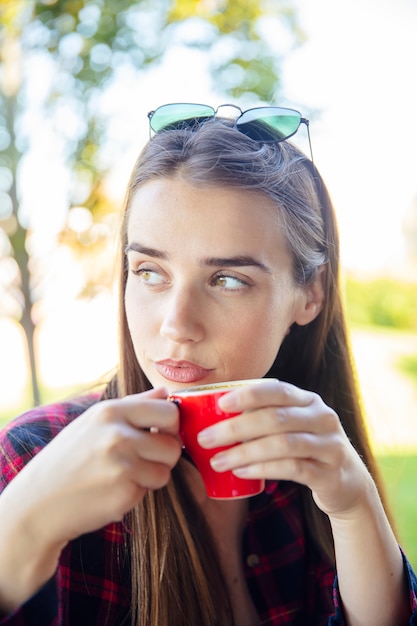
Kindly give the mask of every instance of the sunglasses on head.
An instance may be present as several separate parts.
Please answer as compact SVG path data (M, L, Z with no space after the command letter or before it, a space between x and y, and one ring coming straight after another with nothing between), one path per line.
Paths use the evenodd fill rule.
M292 109L272 106L257 107L242 111L237 105L221 105L216 109L208 105L187 103L174 103L163 105L148 113L150 129L156 133L167 130L192 129L207 121L215 118L222 107L231 107L237 110L238 114L234 121L234 128L255 141L262 143L273 143L283 141L294 135L302 124L306 124L311 154L311 143L309 131L309 120L303 117L300 112Z

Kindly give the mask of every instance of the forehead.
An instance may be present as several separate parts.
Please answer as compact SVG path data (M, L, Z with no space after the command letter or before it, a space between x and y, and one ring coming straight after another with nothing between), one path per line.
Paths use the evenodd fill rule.
M135 231L144 232L179 227L181 231L191 231L195 234L205 230L207 236L214 233L218 236L223 233L236 240L249 234L252 239L260 238L265 244L269 236L282 238L280 211L272 199L260 192L227 185L194 185L177 176L170 178L153 179L145 183L136 190L130 203L128 221L128 231L129 237Z
M264 194L230 186L194 186L179 177L154 179L141 186L135 193L131 203L127 229L128 245L135 244L157 250L166 258L187 267L202 264L202 259L215 258L251 257L258 263L268 268L272 275L283 270L292 276L292 258L282 231L279 210L273 201Z

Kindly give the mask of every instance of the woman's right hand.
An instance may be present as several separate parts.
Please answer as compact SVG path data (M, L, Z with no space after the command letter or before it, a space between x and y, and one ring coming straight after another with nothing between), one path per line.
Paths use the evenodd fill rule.
M178 410L175 404L166 400L168 394L165 389L156 389L144 393L96 403L66 427L22 469L0 496L0 515L2 530L0 537L0 552L3 556L0 571L0 607L6 607L9 594L3 592L7 577L13 578L13 572L19 572L19 586L22 591L22 572L34 567L37 573L27 571L27 578L38 580L40 584L31 583L35 588L23 594L27 598L54 573L61 550L70 540L119 520L142 499L148 490L162 488L169 480L171 471L180 457L181 447L178 437Z

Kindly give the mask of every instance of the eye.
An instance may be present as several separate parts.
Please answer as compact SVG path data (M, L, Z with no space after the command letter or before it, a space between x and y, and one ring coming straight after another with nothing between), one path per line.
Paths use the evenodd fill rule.
M139 268L131 270L135 275L139 277L144 284L151 286L156 286L162 284L164 280L163 276L157 271L149 268L143 267L139 267Z
M248 283L242 279L237 278L237 277L222 273L223 274L217 274L213 277L213 281L212 281L214 285L230 291L236 291L248 286Z

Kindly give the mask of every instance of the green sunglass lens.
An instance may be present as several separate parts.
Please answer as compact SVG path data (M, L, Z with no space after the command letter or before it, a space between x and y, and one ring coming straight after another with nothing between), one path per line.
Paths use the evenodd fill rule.
M247 111L237 120L237 126L240 131L252 139L262 142L271 142L283 140L293 135L297 130L301 121L301 117L299 113L295 111L283 109L277 109L274 113L270 110L260 108Z
M171 104L169 105L164 105L155 110L150 119L150 126L156 133L162 130L177 129L183 127L185 128L194 126L196 122L201 122L207 120L215 115L215 111L212 107L204 105L186 104Z

